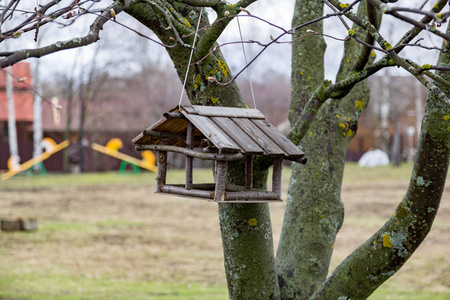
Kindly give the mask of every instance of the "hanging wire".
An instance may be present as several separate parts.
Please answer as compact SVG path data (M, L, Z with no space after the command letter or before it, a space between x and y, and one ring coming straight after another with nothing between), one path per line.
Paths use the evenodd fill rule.
M192 46L188 64L187 63L187 68L182 88L178 106L179 110L181 110L181 103L183 95L184 90L185 92L185 87L188 75L189 69L191 62L194 50L197 37L200 23L203 11L203 6L200 11L200 14L194 37L193 45Z
M246 53L244 45L243 40L240 23L239 21L239 17L236 17L237 21L240 35L242 48L246 65L248 65ZM249 68L247 68L247 74L249 82L251 93L253 101L254 107L256 110L256 102L252 85Z

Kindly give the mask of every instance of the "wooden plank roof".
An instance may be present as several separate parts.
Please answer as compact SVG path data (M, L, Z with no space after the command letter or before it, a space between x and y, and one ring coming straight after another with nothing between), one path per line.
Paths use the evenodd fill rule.
M163 118L151 126L146 129L148 130L166 133L173 135L186 135L187 121L189 121L195 126L194 137L194 147L200 147L200 143L201 139L208 139L216 148L225 152L239 152L243 154L265 155L272 156L281 156L291 160L299 160L305 157L305 153L301 150L274 127L271 123L267 121L262 113L255 109L220 107L197 106L182 106L180 111L186 119L169 119ZM133 143L138 145L157 144L161 143L161 137L148 136L142 133L133 139ZM168 138L168 145L184 146L186 142L179 138ZM178 107L169 112L179 112Z

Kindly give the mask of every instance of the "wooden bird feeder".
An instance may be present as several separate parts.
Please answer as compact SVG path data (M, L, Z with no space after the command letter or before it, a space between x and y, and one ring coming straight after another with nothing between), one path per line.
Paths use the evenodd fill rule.
M248 203L281 201L281 176L283 159L294 161L301 163L306 163L305 153L303 152L265 119L264 115L256 109L202 106L180 106L164 114L163 118L134 138L133 143L138 151L149 150L158 151L157 192L204 199L219 202L243 202ZM273 157L273 170L272 191L260 190L252 188L253 175L252 170L253 157L259 155ZM167 152L180 153L186 155L186 182L182 184L166 184L167 162ZM209 183L193 184L193 158L215 161L215 183ZM228 162L245 160L245 186L229 185L226 181Z

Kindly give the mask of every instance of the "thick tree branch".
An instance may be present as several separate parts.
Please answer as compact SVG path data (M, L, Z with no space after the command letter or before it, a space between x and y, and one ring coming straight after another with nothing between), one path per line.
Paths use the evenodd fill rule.
M366 46L366 44L373 45L375 40L369 33L366 33L364 42L365 42L361 48L360 53L357 58L357 59L352 68L353 71L360 71L364 69L369 60L371 56L372 51L372 47ZM368 21L378 29L380 28L381 18L378 9L374 6L367 2L367 13Z
M220 22L214 22L211 27L207 29L203 35L199 40L197 46L199 53L196 54L198 59L206 55L214 45L219 37L223 31L234 18L227 18ZM220 5L214 6L213 8L217 14L217 18L219 19L227 15L234 16L241 12L240 8L245 8L257 0L240 1L234 5L228 5L224 2Z
M302 139L305 135L308 129L320 107L328 98L339 99L347 95L353 86L359 82L363 81L383 68L386 67L395 65L393 61L386 57L384 57L372 65L361 71L357 72L353 72L344 79L333 84L329 81L325 81L321 86L320 85L308 101L302 113L288 135L288 137L294 144L299 144Z
M172 18L170 17L168 12L166 10L156 3L154 1L146 0L147 4L148 3L164 16L169 25L170 29L172 29L173 34L174 33L176 41L181 45L183 45L185 44L181 38L177 30L174 26L172 22Z

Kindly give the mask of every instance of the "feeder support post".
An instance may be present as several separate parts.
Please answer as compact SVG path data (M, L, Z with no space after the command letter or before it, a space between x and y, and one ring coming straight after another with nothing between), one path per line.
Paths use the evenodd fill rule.
M189 156L186 156L186 164L185 168L186 180L186 184L185 188L189 190L192 189L193 179L193 157ZM193 149L194 139L194 132L192 123L189 121L187 121L186 145L186 148L191 149Z
M225 201L226 186L227 180L227 174L228 162L226 161L216 161L215 164L215 187L214 200L217 201ZM221 153L220 149L219 151L219 155Z
M282 169L283 157L275 157L274 159L273 166L273 170L272 187L272 191L278 195L281 199L281 185L282 173Z
M156 192L161 192L161 187L166 184L167 164L167 151L158 151L158 164L156 182L157 180L157 188ZM166 146L168 142L167 139L162 139L161 144Z
M250 189L252 188L253 178L253 156L251 155L246 155L245 158L245 189Z

